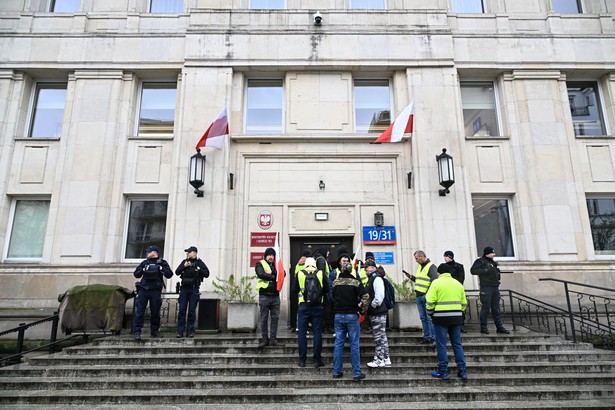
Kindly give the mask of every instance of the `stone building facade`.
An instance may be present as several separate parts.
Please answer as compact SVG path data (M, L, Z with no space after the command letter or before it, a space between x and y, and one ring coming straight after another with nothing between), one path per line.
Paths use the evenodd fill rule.
M547 276L615 288L613 273L615 257L615 0L496 0L472 1L440 0L268 0L54 0L14 0L0 5L0 308L56 306L57 295L73 285L108 282L133 287L132 272L149 243L159 244L172 267L181 261L185 247L195 244L215 276L252 275L251 263L278 232L283 263L290 268L302 248L330 244L375 252L393 279L401 280L401 270L414 271L413 250L423 249L432 260L440 262L444 251L451 249L468 268L486 245L495 246L504 270L503 286L554 302L562 293L561 285L536 281ZM189 161L197 141L226 104L231 134L222 151L206 147L204 197L197 197L188 183ZM370 144L414 98L414 134L395 144ZM449 194L441 197L436 156L445 148L454 160L455 182ZM383 214L385 228L374 228L376 213ZM281 295L288 315L289 290L286 286ZM476 288L475 278L466 279L466 288ZM209 281L202 286L206 296L213 290ZM315 12L323 17L316 25Z

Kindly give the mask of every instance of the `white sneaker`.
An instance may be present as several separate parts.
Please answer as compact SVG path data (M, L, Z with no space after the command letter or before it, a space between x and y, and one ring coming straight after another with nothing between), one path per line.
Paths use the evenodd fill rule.
M385 364L384 360L378 359L376 359L371 362L369 362L368 361L367 366L373 368L380 367L384 367L385 365Z
M390 367L392 365L391 362L390 357L386 357L384 360L384 363L386 367Z

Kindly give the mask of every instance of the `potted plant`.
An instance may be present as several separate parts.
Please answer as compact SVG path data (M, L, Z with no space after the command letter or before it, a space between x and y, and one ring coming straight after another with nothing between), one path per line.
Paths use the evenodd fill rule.
M391 282L395 289L395 294L396 302L393 308L393 327L402 330L411 330L422 329L422 327L416 303L416 295L414 291L414 282L407 278L400 283L397 283L391 280Z
M255 332L257 324L257 301L253 286L254 276L243 276L237 281L235 275L231 274L228 279L217 277L212 281L215 293L220 294L227 303L227 330L234 332Z

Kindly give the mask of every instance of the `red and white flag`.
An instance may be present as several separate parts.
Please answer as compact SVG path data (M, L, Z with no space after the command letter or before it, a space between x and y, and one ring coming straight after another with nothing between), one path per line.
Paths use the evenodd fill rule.
M379 143L400 142L402 139L404 134L413 133L414 105L414 99L412 99L410 103L394 121L374 142Z
M276 238L275 242L274 249L276 253L276 257L275 264L277 272L277 291L280 292L283 286L285 275L285 273L281 255L280 252L279 240L280 232L276 233Z
M196 145L196 150L200 152L200 148L204 146L211 147L218 149L222 149L225 136L229 134L229 129L226 105L215 120L210 125Z

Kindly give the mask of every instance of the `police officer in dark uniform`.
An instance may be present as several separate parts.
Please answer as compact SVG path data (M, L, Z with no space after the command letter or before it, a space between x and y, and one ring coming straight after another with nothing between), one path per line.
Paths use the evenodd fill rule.
M198 250L194 245L184 250L187 254L187 258L180 263L175 272L181 279L181 284L179 294L178 327L177 325L177 338L182 338L184 334L185 327L189 338L194 337L194 327L196 315L196 308L200 298L200 286L204 278L208 278L210 273L208 268L202 260L197 257ZM186 323L186 309L188 309L187 324Z
M173 273L167 261L160 257L161 252L159 246L151 245L146 250L148 258L141 262L134 272L134 277L142 279L136 283L137 293L135 301L135 310L133 327L132 331L133 339L137 340L141 340L141 331L144 321L145 310L149 301L151 315L150 326L151 337L161 337L160 328L160 311L162 303L161 293L164 286L163 277L171 278Z

